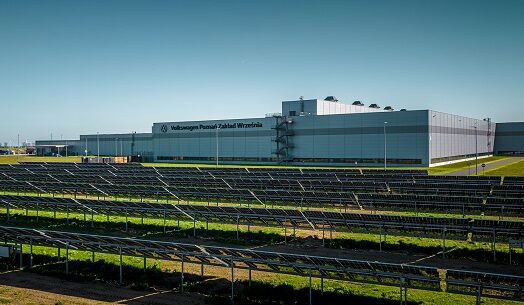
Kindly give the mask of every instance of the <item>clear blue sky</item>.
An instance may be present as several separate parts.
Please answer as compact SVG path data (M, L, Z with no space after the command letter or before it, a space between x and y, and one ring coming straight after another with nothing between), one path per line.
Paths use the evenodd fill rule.
M19 132L23 141L53 137L76 138L80 133L150 131L152 122L227 118L260 117L266 113L280 111L280 102L300 97L313 98L334 95L346 103L355 100L408 109L432 109L480 118L489 117L499 121L524 121L524 1L260 1L250 0L228 1L28 1L0 0L0 142L15 141Z

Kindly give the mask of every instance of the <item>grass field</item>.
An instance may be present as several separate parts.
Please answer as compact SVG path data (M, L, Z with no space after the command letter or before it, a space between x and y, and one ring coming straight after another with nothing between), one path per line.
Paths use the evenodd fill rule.
M22 162L81 162L81 157L77 156L63 157L47 157L27 156L23 156L10 155L6 156L0 156L0 164L16 164Z
M0 156L0 164L15 164L21 162L81 162L82 157L78 156L62 157L47 157L25 156ZM424 167L388 167L388 169L396 170L400 169L409 170L428 170L429 174L434 175L439 175L448 174L453 172L470 168L474 170L474 161L465 161L452 164L428 168ZM497 169L486 171L486 175L495 175L499 176L503 175L516 176L520 176L524 175L524 162L519 163ZM193 164L171 163L141 163L145 166L166 167L216 167L216 165L210 164ZM284 168L288 167L295 168L333 168L331 167L311 167L289 166L270 166L242 165L231 165L219 164L219 167L228 168L226 167L241 168L250 167L273 168ZM479 163L491 163L512 157L495 156L479 159ZM374 169L381 170L381 167L338 167L336 168L357 169Z
M86 222L81 214L71 214L71 224L66 224L64 213L57 213L57 219L53 219L53 212L39 212L37 221L36 212L30 211L26 217L24 211L11 210L13 217L8 223L2 210L0 220L5 225L21 226L64 231L89 232L95 234L165 239L170 240L178 238L192 239L193 222L170 220L166 221L168 236L163 238L163 220L155 219L144 219L128 218L130 232L123 232L126 217L110 217L95 215L92 229L89 214ZM208 228L204 227L205 223L199 222L197 226L197 235L201 241L223 245L233 245L255 247L283 242L284 229L253 227L249 230L246 226L240 226L240 238L236 240L236 225L209 223ZM381 304L385 301L398 300L398 288L327 280L324 283L324 292L334 294L334 298L362 304ZM266 284L260 293L258 301L248 304L291 304L279 298L287 293L296 297L302 293L307 297L308 278L304 277L256 272L254 278L262 284ZM383 244L384 251L402 251L408 253L418 253L425 256L437 254L443 242L437 238L428 238L389 236ZM377 249L379 244L379 236L370 231L355 233L333 233L333 239L327 240L327 248L331 249L368 251ZM448 240L445 247L450 250L448 258L457 257L488 262L491 254L491 245L487 242L458 241ZM408 299L411 304L436 304L440 305L463 304L474 304L475 297L457 295L441 292L432 292L410 289L408 293ZM103 281L114 280L117 272L105 274L100 270L87 270L99 265L87 262L91 257L91 253L71 250L69 257L84 268L72 268L72 273L76 276L69 279L80 279L85 276ZM0 163L33 162L80 162L80 157L23 157L9 156L0 158ZM138 285L142 276L133 277L142 267L143 262L141 258L125 257L124 262L125 266L124 278ZM181 270L180 263L150 259L147 263L148 269L155 266L163 272L162 278L171 278ZM200 265L186 264L185 272L195 277L193 282L189 276L188 285L200 293L206 291L207 284L197 277L200 272ZM431 174L440 174L468 168L468 161L430 169ZM206 275L228 281L229 268L217 267L206 267ZM295 241L319 240L322 232L316 232L297 230ZM16 291L0 290L0 304L16 304ZM119 261L118 255L96 254L96 260L104 260L114 271ZM56 249L34 246L34 253L48 257L56 257ZM313 279L313 288L317 291L319 304L342 304L320 298L320 279ZM497 244L496 250L499 263L508 253L507 244ZM59 277L63 276L63 265L57 265L55 269L43 269L35 272L45 272ZM247 278L247 271L237 270L235 274L239 287ZM518 304L515 302L483 298L483 304ZM145 166L206 166L215 167L213 165L164 164L152 163ZM499 161L504 157L482 158L483 163ZM276 297L270 302L259 298ZM24 304L40 304L36 298L34 302L25 302ZM288 289L286 293L282 293L284 285ZM414 214L411 212L398 212L402 214ZM520 162L522 169L524 171L524 162ZM289 228L287 233L291 241ZM227 301L227 284L225 293Z
M524 176L524 160L519 162L503 166L500 167L495 169L486 171L484 175L495 176Z
M442 175L451 173L456 171L465 170L469 168L474 172L475 164L475 160L470 160L472 161L467 161L459 162L451 164L439 166L429 168L429 173L433 175ZM478 160L479 164L486 163L486 164L502 160L510 157L495 156L491 157L483 158Z
M398 288L379 286L370 284L352 283L329 280L325 280L324 285L324 290L339 295L357 296L375 299L374 304L379 304L381 299L394 300L398 299ZM65 228L65 224L60 225L51 219L43 219L51 213L41 213L40 223L35 222L35 216L32 212L32 221L26 225L41 228L49 227L56 230L79 231L89 230L99 234L109 230L119 236L126 233L122 232L122 217L111 217L110 223L105 223L105 217L100 217L100 221L96 223L94 229L89 228L89 222L75 221ZM474 297L463 296L439 292L432 292L409 289L408 294L409 302L417 302L423 304L437 304L444 305L474 303ZM269 284L264 293L269 293L279 285L287 285L296 291L308 287L308 279L303 277L256 272L253 278L260 282ZM129 234L155 236L161 229L158 225L160 220L146 220L144 225L140 225L140 219L134 218L129 220L135 224ZM152 259L148 259L147 264L148 268L156 267L168 274L180 272L180 263ZM127 271L124 271L124 280L131 282L135 281L128 268L142 269L143 259L134 257L125 257L124 262ZM240 243L244 245L256 245L272 241L254 237L258 235L272 235L265 231L256 233L249 237L245 235ZM176 221L168 221L170 237L178 231L191 231L192 223L182 221L178 229ZM206 275L219 278L227 277L228 268L216 267L206 267ZM91 252L70 250L70 260L86 261L91 259ZM44 255L48 257L56 257L57 249L35 246L33 248L34 254ZM118 265L118 255L96 253L96 260L103 260L113 266ZM77 276L72 278L77 278L96 271L90 271L88 267L82 268L71 268L71 272ZM187 274L198 275L200 271L199 265L186 264L185 270ZM224 234L232 233L229 226L217 224L210 227ZM515 302L490 299L484 299L484 304L516 304ZM247 280L247 271L238 270L234 272L237 280ZM98 279L115 280L117 273L113 272L108 275L98 274ZM386 243L393 245L399 243L399 238L389 237ZM320 279L313 279L313 289L320 290ZM427 245L431 244L440 245L438 240L432 241L427 239L421 242ZM52 270L64 270L62 263ZM488 245L478 244L474 247L485 247L489 249ZM201 280L197 278L194 280L196 287ZM376 237L369 236L363 239L376 239ZM113 224L120 226L120 230L116 229ZM198 234L205 234L200 228ZM82 218L82 215L75 215L76 218ZM406 248L406 243L399 244ZM61 276L54 271L54 276ZM242 233L247 234L244 227ZM347 235L341 238L351 238ZM455 246L451 241L449 246ZM150 225L157 226L156 230ZM206 241L211 237L205 236ZM57 215L61 218L65 215ZM111 267L116 271L116 267Z

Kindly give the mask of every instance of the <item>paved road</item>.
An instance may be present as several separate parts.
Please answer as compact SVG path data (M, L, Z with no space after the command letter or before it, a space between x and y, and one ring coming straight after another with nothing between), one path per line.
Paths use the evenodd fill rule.
M485 171L497 168L502 166L519 162L524 160L524 158L522 157L511 157L513 158L502 159L504 160L496 161L491 163L487 163L485 168L484 169ZM475 160L471 160L472 165L471 169L460 170L446 174L444 175L455 176L461 176L474 175L475 173ZM483 170L481 166L484 160L480 159L478 161L478 174L482 176Z

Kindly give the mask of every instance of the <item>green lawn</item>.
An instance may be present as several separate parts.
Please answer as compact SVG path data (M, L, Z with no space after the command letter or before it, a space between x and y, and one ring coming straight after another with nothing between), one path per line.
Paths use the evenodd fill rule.
M11 155L7 156L0 156L0 164L16 164L22 162L81 162L81 157L77 156L63 157L48 157L26 156L22 156Z
M365 284L326 280L324 284L325 290L344 294L366 296L382 299L396 300L398 296L398 288L380 286L371 284ZM439 304L444 305L474 303L474 297L463 296L441 292L434 292L409 289L408 294L408 299L423 304ZM304 277L265 273L261 276L256 275L254 279L273 285L289 284L296 289L308 287L308 278ZM157 235L152 225L157 225L158 220L146 220L142 230L139 219L128 219L135 224L129 234L137 235ZM148 267L156 266L171 273L180 271L180 264L150 258L147 262ZM88 222L84 224L87 230L91 230L99 234L103 231L108 229L117 236L127 235L120 228L120 232L109 223L96 223L94 229L90 229ZM168 235L172 236L181 230L191 230L192 222L181 222L181 227L177 229L175 221L169 221ZM70 250L70 260L87 260L91 258L91 252ZM50 256L56 256L57 250L45 247L33 246L34 253ZM144 260L134 257L124 257L124 264L140 269ZM118 264L118 255L96 253L96 260L103 259L112 264ZM517 304L515 302L483 298L483 304ZM81 221L76 221L69 226L70 231L83 231ZM191 266L189 262L185 269L187 273L198 274L198 265ZM217 224L212 226L224 232L231 231L231 226ZM320 279L313 279L313 289L320 289ZM388 237L386 243L393 244L400 242L395 237ZM438 240L432 241L427 239L418 241L427 245L431 243L440 244ZM53 226L53 224L44 225L45 220L41 219L40 225L32 221L33 226ZM259 244L248 238L242 238L249 244ZM111 217L110 222L124 220L117 217ZM221 276L227 277L229 269L224 269ZM478 247L489 249L489 245L477 245ZM42 213L41 217L50 216L50 213ZM370 236L364 239L372 240L377 238ZM99 221L106 221L105 217L100 217ZM53 227L58 230L65 229L59 224L60 228ZM74 274L83 270L72 270ZM73 215L80 219L83 215ZM449 246L457 246L450 241ZM28 246L24 246L24 251L28 251ZM241 271L239 270L234 273L240 275ZM206 234L201 231L197 234ZM241 229L245 234L245 228ZM349 235L342 238L350 238ZM207 270L213 267L206 267ZM107 225L113 228L105 227Z
M451 164L433 167L428 170L430 174L435 175L440 175L447 174L453 172L470 168L474 171L475 165L475 159L470 161L464 161ZM478 160L478 164L486 163L490 163L502 160L511 157L496 156L491 157L483 158Z
M524 176L524 160L519 162L518 162L499 167L485 172L485 175L494 176Z
M380 300L398 300L398 288L372 284L348 282L333 280L324 280L324 291L351 296L365 296L378 299L371 304L380 304ZM461 304L475 304L475 297L448 293L408 289L407 293L408 301L414 304L450 305ZM296 289L308 289L310 280L306 277L260 272L253 272L253 280L260 282L267 283L273 286L282 285L289 285ZM174 263L157 259L147 259L147 268L155 267L176 277L181 270L181 266L179 262ZM217 267L205 266L205 276L218 276L229 280L229 267ZM192 279L188 274L199 275L199 264L193 264L186 262L185 271L187 284L202 282L197 277ZM91 259L91 252L69 250L69 261L78 260L86 261ZM141 269L144 263L142 258L124 256L123 265ZM104 261L115 265L119 264L119 255L97 253L95 259ZM57 255L57 250L53 248L34 246L33 253L53 257ZM516 301L482 298L482 304L502 305L507 304L522 304ZM236 281L246 279L245 271L238 269L235 272ZM320 279L312 278L312 289L319 291L321 286ZM74 270L70 272L78 274L88 270ZM124 281L128 279L126 270L124 270ZM271 288L266 293L276 293ZM112 277L116 280L117 272ZM62 248L62 259L65 252ZM64 268L63 264L57 267ZM222 271L221 275L216 273ZM27 245L24 250L27 251Z

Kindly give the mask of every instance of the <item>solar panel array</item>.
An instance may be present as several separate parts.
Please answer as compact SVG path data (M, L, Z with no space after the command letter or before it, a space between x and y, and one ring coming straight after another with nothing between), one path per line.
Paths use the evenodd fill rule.
M516 300L523 300L524 277L508 275L456 270L445 270L445 274L437 268L405 264L384 263L331 257L326 257L245 249L157 241L75 233L0 226L0 238L7 242L22 244L27 244L83 251L89 251L138 257L145 257L199 264L295 275L385 285L434 291L445 291L462 294L476 294L479 287L481 295L496 298Z
M424 236L439 237L442 232L446 233L446 238L467 240L470 233L475 240L491 240L494 233L499 240L517 239L524 238L524 222L500 220L489 220L458 218L367 214L314 210L281 209L222 206L188 205L176 205L148 202L134 202L45 197L0 195L0 207L8 209L30 210L86 214L152 218L159 219L180 219L246 225L246 224L262 226L287 227L315 230L351 231L375 229L380 228L389 234L409 236Z
M158 167L144 167L138 164L119 164L28 163L16 165L0 165L0 189L19 192L90 194L101 196L115 196L168 197L184 200L201 200L206 201L216 199L265 204L288 204L306 206L356 206L369 209L384 208L393 208L443 210L453 210L457 213L481 213L507 215L524 215L524 180L482 176L476 177L428 176L426 171L401 171L320 169L238 168Z

